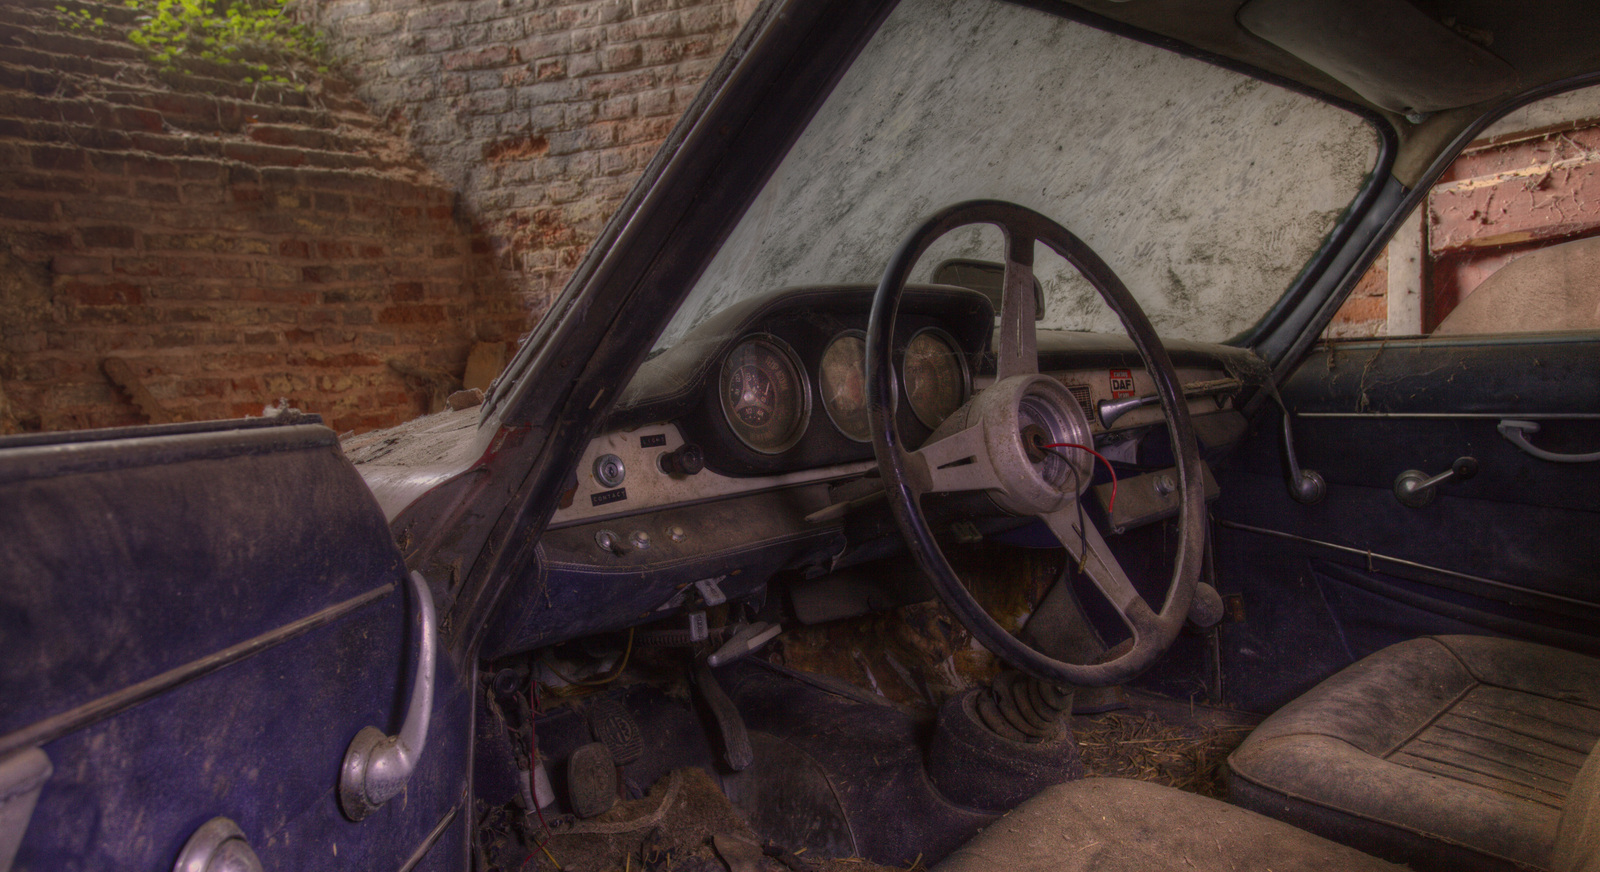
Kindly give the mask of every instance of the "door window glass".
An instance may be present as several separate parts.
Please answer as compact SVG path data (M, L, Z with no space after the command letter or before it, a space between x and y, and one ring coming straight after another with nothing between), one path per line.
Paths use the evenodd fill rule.
M1541 100L1508 115L1490 127L1458 157L1350 295L1324 335L1329 339L1430 334L1446 335L1600 331L1600 85Z

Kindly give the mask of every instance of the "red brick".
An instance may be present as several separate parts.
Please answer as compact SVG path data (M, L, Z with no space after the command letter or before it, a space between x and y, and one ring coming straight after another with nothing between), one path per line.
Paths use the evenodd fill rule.
M143 289L139 286L124 282L94 283L70 281L62 284L57 288L57 295L80 305L93 306L120 305L135 305L142 304L144 299Z
M517 52L509 46L497 45L484 48L449 54L444 56L443 63L445 69L455 71L483 69L517 63Z
M84 172L89 169L86 153L82 149L65 147L35 145L31 151L31 163L34 168L43 170Z
M132 227L108 226L81 227L80 232L86 246L93 248L110 248L129 249L135 247L137 239L137 232Z
M377 314L379 322L385 324L440 324L446 321L445 311L442 306L427 304L391 306L383 309Z

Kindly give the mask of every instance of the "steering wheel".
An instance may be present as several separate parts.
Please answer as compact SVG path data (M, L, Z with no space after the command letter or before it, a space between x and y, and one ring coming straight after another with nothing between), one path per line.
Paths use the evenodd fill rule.
M902 241L878 285L871 311L866 350L867 393L874 450L894 516L913 556L947 607L980 642L1013 666L1047 681L1090 687L1120 684L1139 674L1172 644L1191 608L1202 560L1204 497L1197 443L1175 369L1148 318L1111 268L1075 235L1042 214L1009 202L980 200L958 203L935 214ZM1039 373L1036 345L1033 257L1037 241L1066 259L1090 282L1120 319L1156 385L1176 457L1180 498L1177 558L1163 604L1157 613L1140 596L1095 526L1077 505L1092 480L1093 455L1072 445L1093 447L1090 425L1081 407L1058 380ZM1077 664L1054 659L1003 629L979 604L961 582L940 549L920 502L925 493L984 491L1006 512L1042 519L1131 630L1131 640L1111 649L1095 663ZM974 224L996 225L1004 235L1006 256L995 382L947 419L918 451L907 450L894 414L897 380L893 355L896 312L912 267L933 242L952 230ZM1046 597L1071 595L1064 579Z

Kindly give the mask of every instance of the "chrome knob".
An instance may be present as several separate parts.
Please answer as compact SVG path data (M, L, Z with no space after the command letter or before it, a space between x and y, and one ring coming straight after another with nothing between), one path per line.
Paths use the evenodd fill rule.
M626 549L620 537L612 530L601 530L596 533L594 538L597 546L604 552L619 555L625 553Z
M217 817L202 825L186 842L174 867L174 872L263 872L262 864L236 823L225 817Z

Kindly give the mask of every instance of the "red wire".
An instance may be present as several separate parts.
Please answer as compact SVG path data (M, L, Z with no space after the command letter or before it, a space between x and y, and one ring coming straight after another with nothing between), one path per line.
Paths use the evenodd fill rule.
M1112 482L1112 489L1107 508L1108 515L1113 512L1117 490L1117 477L1113 467L1105 457L1093 449L1081 444L1071 443L1055 443L1041 446L1047 448L1057 448L1061 447L1076 448L1086 451L1102 462L1110 473Z

